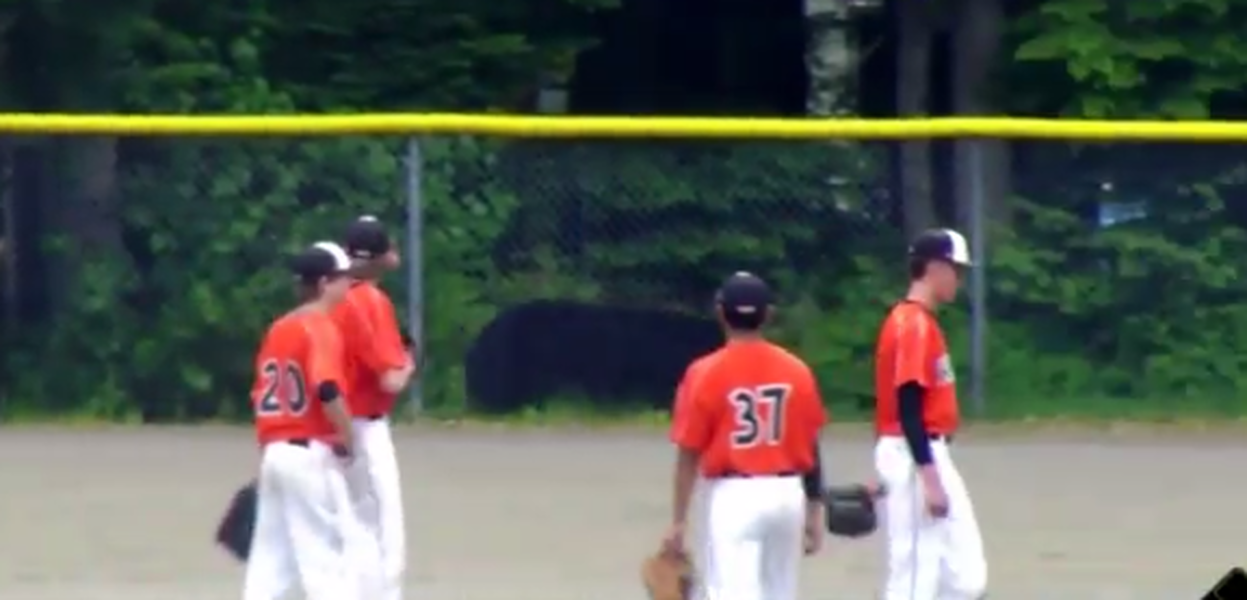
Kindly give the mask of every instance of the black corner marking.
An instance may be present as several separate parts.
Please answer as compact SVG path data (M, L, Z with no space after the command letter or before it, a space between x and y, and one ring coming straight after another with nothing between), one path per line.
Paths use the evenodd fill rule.
M1235 567L1223 576L1201 600L1247 600L1247 574L1242 567Z

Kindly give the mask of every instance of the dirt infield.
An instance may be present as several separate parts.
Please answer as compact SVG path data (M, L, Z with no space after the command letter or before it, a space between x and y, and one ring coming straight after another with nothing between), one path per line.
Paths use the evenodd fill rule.
M964 435L953 450L975 498L988 545L993 600L1072 598L1080 600L1195 598L1243 555L1241 512L1247 500L1247 436L1140 431L1112 434ZM410 600L630 600L644 598L635 580L639 558L655 545L668 515L670 450L658 434L632 432L459 430L408 428L399 433L414 564ZM240 570L210 544L211 531L232 491L249 476L255 458L246 430L168 429L77 431L11 429L0 432L0 470L5 476L0 524L0 597L27 600L221 600L238 598ZM806 599L871 599L879 575L878 540L836 545L805 564ZM857 479L868 469L869 441L859 435L829 437L825 453L835 480Z

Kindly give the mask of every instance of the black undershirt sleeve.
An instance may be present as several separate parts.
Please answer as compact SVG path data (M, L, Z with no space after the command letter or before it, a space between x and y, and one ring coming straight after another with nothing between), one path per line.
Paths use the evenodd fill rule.
M914 461L917 465L922 466L932 464L932 458L929 435L925 428L922 417L923 413L924 389L915 381L910 381L901 385L897 390L898 411L901 428Z
M802 482L804 491L807 499L811 501L817 501L822 499L825 489L820 447L819 443L815 441L813 450L814 464L812 468L803 475Z
M320 383L317 389L317 397L321 402L326 404L334 402L342 395L338 384L334 381L325 381Z

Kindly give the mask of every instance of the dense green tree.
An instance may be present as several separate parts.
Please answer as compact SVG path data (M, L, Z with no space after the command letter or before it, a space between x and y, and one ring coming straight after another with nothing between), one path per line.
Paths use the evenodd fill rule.
M944 161L922 143L907 147L898 200L877 146L869 144L425 140L428 396L435 406L462 405L462 355L477 330L504 306L543 294L702 311L705 291L725 270L747 267L770 274L787 299L779 332L823 372L834 402L869 394L872 324L902 281L894 266L905 233L932 221L963 222L971 174L961 145ZM377 137L164 139L85 137L0 139L0 182L7 260L4 414L35 410L168 419L236 416L258 329L290 299L273 267L281 254L363 211L402 220L403 140ZM687 36L707 46L671 62L652 56L625 69L627 31L692 31L699 11L603 0L529 0L522 2L255 0L191 3L168 0L0 0L0 107L11 110L209 113L349 112L411 109L525 111L541 88L567 86L577 64L621 69L577 78L595 111L607 107L622 75L655 88L628 96L653 104L674 76L653 74L701 54L723 58L680 84L709 86L666 105L726 113L744 101L718 97L762 80L750 43L792 37L792 20L779 12L751 21L745 2L717 22L714 36ZM995 404L1029 397L1233 398L1247 386L1247 290L1238 259L1247 251L1246 165L1232 148L1187 145L996 144L988 152L992 219L990 376ZM1234 25L1247 19L1247 0L1090 3L1078 0L948 0L925 4L887 3L900 41L890 107L901 114L1010 112L1077 117L1201 118L1247 114L1247 51ZM936 185L946 170L953 193L942 201ZM1102 218L1106 210L1131 218L1108 227Z

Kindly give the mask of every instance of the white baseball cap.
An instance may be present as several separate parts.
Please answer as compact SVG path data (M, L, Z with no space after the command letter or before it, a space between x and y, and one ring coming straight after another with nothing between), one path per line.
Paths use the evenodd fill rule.
M932 229L922 233L912 242L909 248L909 257L931 260L940 260L963 266L972 266L967 241L963 235L953 229Z

